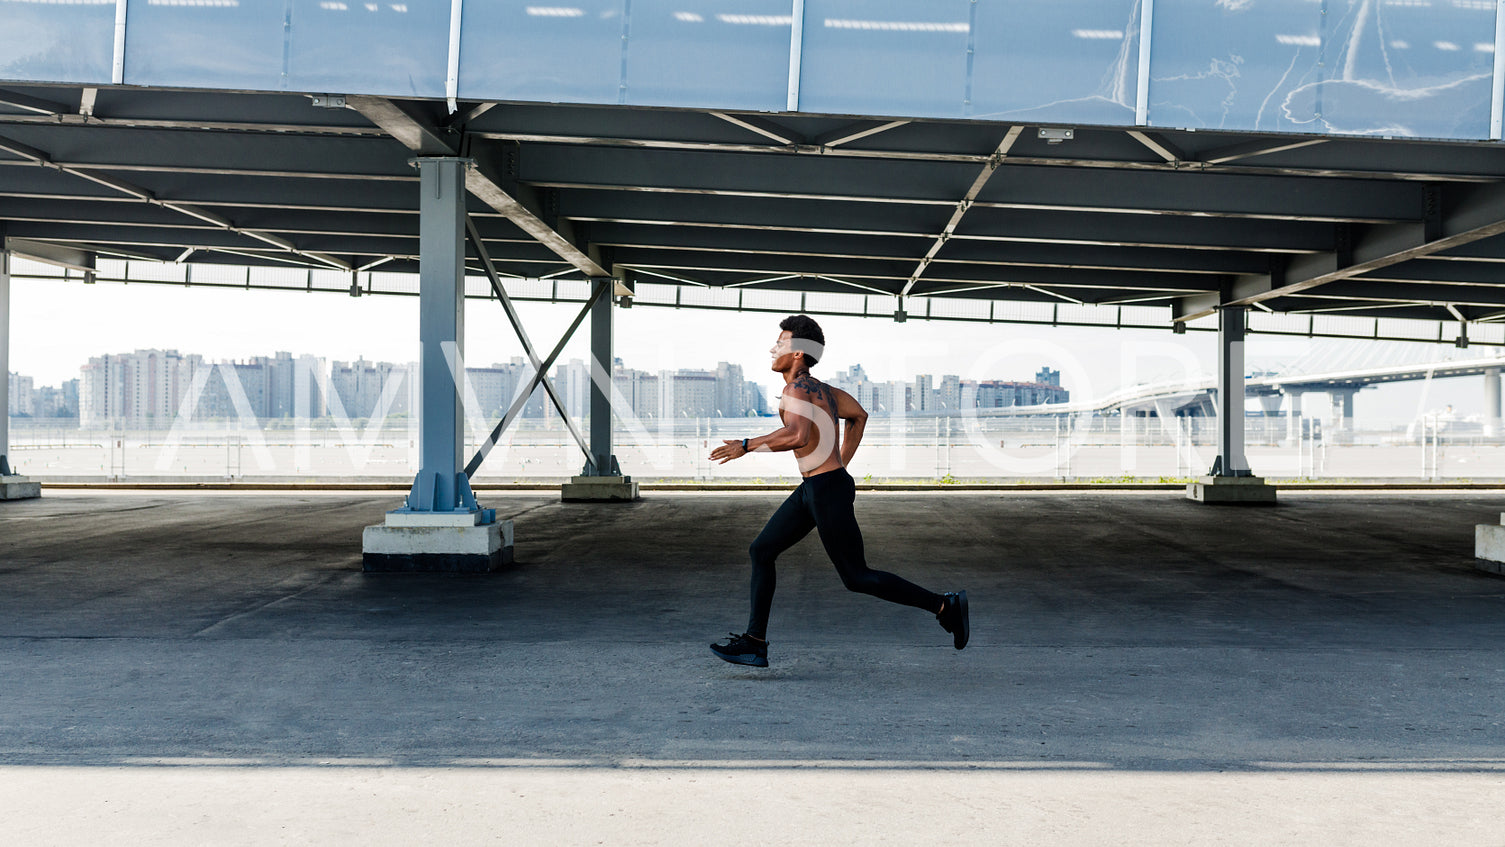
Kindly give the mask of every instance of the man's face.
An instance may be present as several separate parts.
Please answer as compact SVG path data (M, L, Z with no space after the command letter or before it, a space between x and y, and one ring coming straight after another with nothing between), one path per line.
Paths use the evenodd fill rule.
M792 349L792 331L785 330L781 332L773 347L769 351L772 358L771 370L781 372L787 369L793 362L792 358L795 354Z

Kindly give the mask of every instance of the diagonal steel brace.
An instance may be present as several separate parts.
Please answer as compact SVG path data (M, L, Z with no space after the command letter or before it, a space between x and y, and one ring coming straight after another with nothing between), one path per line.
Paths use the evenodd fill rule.
M518 394L503 418L464 469L467 475L472 477L507 427L520 412L535 388L541 385L553 402L587 460L592 462L592 455L586 442L570 417L567 408L547 377L547 372L597 300L609 285L598 285L584 306L546 359L540 360L500 279L472 220L467 215L466 224L469 237L476 250L494 293L503 307L535 371L526 389Z

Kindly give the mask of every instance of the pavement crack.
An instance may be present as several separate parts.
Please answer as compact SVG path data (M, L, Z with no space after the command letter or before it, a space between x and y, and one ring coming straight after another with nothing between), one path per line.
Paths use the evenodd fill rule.
M252 616L273 606L299 597L316 588L323 587L338 578L341 574L327 574L310 582L294 592L276 597L225 617L193 633L190 637L196 638L207 635L233 622Z

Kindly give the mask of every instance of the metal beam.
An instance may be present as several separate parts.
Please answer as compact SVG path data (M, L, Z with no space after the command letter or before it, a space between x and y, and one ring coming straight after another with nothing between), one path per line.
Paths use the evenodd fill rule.
M1505 175L1469 147L1450 148L1447 157L1433 160L1413 157L1401 163L1378 156L1371 167L1356 167L1351 147L1333 155L1333 161L1304 165L1240 165L1202 161L1197 154L1178 161L1153 161L1082 156L1046 155L1035 152L1010 156L1010 164L1055 167L1157 171L1194 170L1198 172L1264 176L1476 182L1492 182ZM470 131L470 137L540 144L734 153L774 154L899 161L903 160L981 164L987 161L988 154L961 151L834 146L821 146L818 138L810 144L755 143L653 135L646 132L631 136L572 134L521 129ZM1333 143L1333 139L1315 139L1285 145L1260 142L1218 148L1210 153L1228 161ZM1429 161L1437 161L1438 168L1424 169Z
M541 219L535 202L532 207L519 197L521 184L493 161L496 151L481 149L474 145L470 152L476 159L476 166L466 171L466 189L574 267L589 276L610 276L597 259L562 232ZM452 153L452 148L437 130L392 101L373 97L356 97L347 102L410 149L422 155L426 150L437 146Z
M1368 274L1388 267L1505 233L1505 185L1489 186L1454 186L1446 194L1439 188L1429 195L1427 208L1420 210L1423 221L1358 229L1352 235L1351 242L1330 253L1294 257L1283 272L1240 278L1232 288L1229 305L1248 305L1301 292L1340 280Z
M1217 165L1239 160L1327 143L1328 139L1307 139L1297 140L1261 139L1253 141L1239 143L1201 152L1192 157L1194 161Z
M961 221L987 183L1002 164L1009 151L1021 134L1023 127L1016 125L1007 131L987 163L976 177L961 200L957 202L948 221L931 244L910 275L899 296L904 296L909 294L936 256L955 232Z
M1126 133L1168 163L1174 164L1185 160L1186 156L1178 147L1158 133L1133 130Z
M1418 282L1499 287L1505 284L1505 268L1498 262L1454 260L1450 261L1434 261L1416 260L1399 263L1367 274L1358 279L1366 281L1399 282Z
M709 230L724 229L773 233L880 235L932 239L946 224L948 213L937 207L816 200L793 203L772 198L743 198L698 194L637 194L607 190L575 189L558 192L560 215L582 221ZM1333 249L1332 226L1312 222L1026 210L973 207L960 222L951 242L954 248L960 239L989 241L1038 242L1085 245L1174 247L1179 249L1287 252L1317 252Z
M8 105L32 113L47 116L55 116L73 112L72 108L61 103L7 90L0 90L0 105Z
M351 136L319 137L302 133L182 132L91 124L85 125L8 126L0 145L19 144L34 148L67 150L65 155L47 157L53 165L110 172L135 171L216 174L319 179L388 180L411 183L417 180L403 157L392 155L399 149L390 138Z
M410 112L403 104L385 98L361 95L347 96L347 106L362 115L382 130L419 156L452 156L458 153L458 137L435 128L427 121Z
M289 241L254 230L241 228L222 216L191 204L161 199L152 191L127 181L90 170L56 164L48 152L27 146L10 139L0 138L0 148L17 152L21 151L38 166L54 169L60 173L86 180L137 200L153 204L275 246L336 268L349 269L348 264L327 255L302 251Z
M0 250L35 261L60 267L92 273L96 270L95 258L93 254L67 246L6 236L0 246Z
M823 134L813 139L813 143L820 147L830 149L876 135L912 123L907 120L897 120L895 121L866 121L854 123Z
M1226 274L1254 273L1268 268L1269 258L1263 254L1247 252L1039 243L951 238L933 259L932 270L947 265L1005 266L1113 270L1134 270ZM603 222L592 227L594 241L603 246L662 251L688 250L733 253L864 259L913 259L918 249L917 238L901 237L674 226L650 226Z
M662 250L636 247L616 249L616 263L629 267L673 272L720 271L748 276L832 276L846 279L891 281L900 287L907 282L909 264L895 260L834 258L780 254L729 254L684 250ZM930 275L912 290L924 294L924 282L1009 282L1078 288L1194 292L1216 291L1232 277L1225 274L1184 273L1019 266L984 266L935 262Z
M1449 304L1480 306L1505 306L1505 286L1467 286L1435 284L1377 282L1351 279L1332 283L1285 298L1269 302L1277 308L1296 299L1334 303L1340 301L1388 304L1403 303L1442 306Z
M977 169L967 163L863 160L819 157L793 157L615 148L588 148L539 145L530 147L520 163L518 179L534 186L798 199L828 199L954 207L977 178ZM1296 190L1287 178L1198 172L1162 172L1020 165L1010 156L1007 179L991 181L976 198L975 205L1003 208L1091 211L1137 214L1157 213L1290 220L1388 222L1414 219L1423 188L1411 183L1384 180L1308 179Z
M739 115L723 112L711 111L712 116L784 145L802 144L806 141L803 136L764 118L750 115Z
M413 215L413 184L382 181L291 179L274 182L219 175L155 174L149 189L91 171L61 172L51 167L12 167L0 169L0 197L127 202L135 202L155 195L188 204L221 208L317 210L322 211ZM127 184L137 189L130 197L121 196ZM78 180L84 174L93 174L95 178L84 177L85 183Z

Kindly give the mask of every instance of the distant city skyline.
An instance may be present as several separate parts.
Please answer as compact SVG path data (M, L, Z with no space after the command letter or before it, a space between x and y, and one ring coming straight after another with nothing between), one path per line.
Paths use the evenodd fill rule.
M351 297L337 295L52 281L17 278L12 281L10 370L34 377L36 385L56 386L76 376L81 338L95 349L131 350L152 347L196 351L214 360L243 360L267 350L304 350L326 360L408 361L417 358L417 301L406 297ZM901 325L884 318L817 316L827 335L827 355L814 372L827 377L860 363L875 382L909 378L918 373L957 374L966 378L1029 374L1042 364L1061 370L1075 402L1095 399L1132 384L1214 372L1217 361L1212 333L1080 328L913 320ZM782 315L641 307L616 311L616 355L648 371L673 370L710 357L736 364L771 397L781 381L769 369L768 354ZM1428 384L1396 384L1359 393L1358 416L1408 420L1423 410L1453 405L1461 415L1482 411L1482 394L1470 380L1441 380ZM505 362L523 351L494 303L468 302L465 356L470 362ZM549 348L578 311L578 305L519 302L516 306L534 343ZM1252 334L1245 350L1251 370L1298 358L1316 342L1306 338ZM562 360L588 357L588 333L583 329L566 348ZM1449 350L1441 345L1375 341L1376 345L1436 349L1439 358Z
M82 428L120 423L150 427L171 424L187 409L192 419L369 418L407 415L416 403L417 363L366 360L327 362L321 357L283 352L215 362L198 353L150 348L88 357L77 377L57 386L36 386L32 375L10 372L10 409L13 417L77 418ZM859 363L826 378L878 415L1067 402L1071 393L1061 385L1061 370L1042 367L1032 380L965 380L954 374L915 374L914 379L874 382ZM745 378L742 366L722 361L712 368L641 371L616 358L613 364L613 381L624 408L640 419L756 416L772 414L773 405L761 385ZM470 413L495 418L512 406L532 375L532 368L520 356L484 367L467 366L467 403L474 405ZM585 417L589 410L590 369L582 359L573 359L557 364L550 379L571 417ZM522 407L523 418L553 419L559 413L539 388Z

